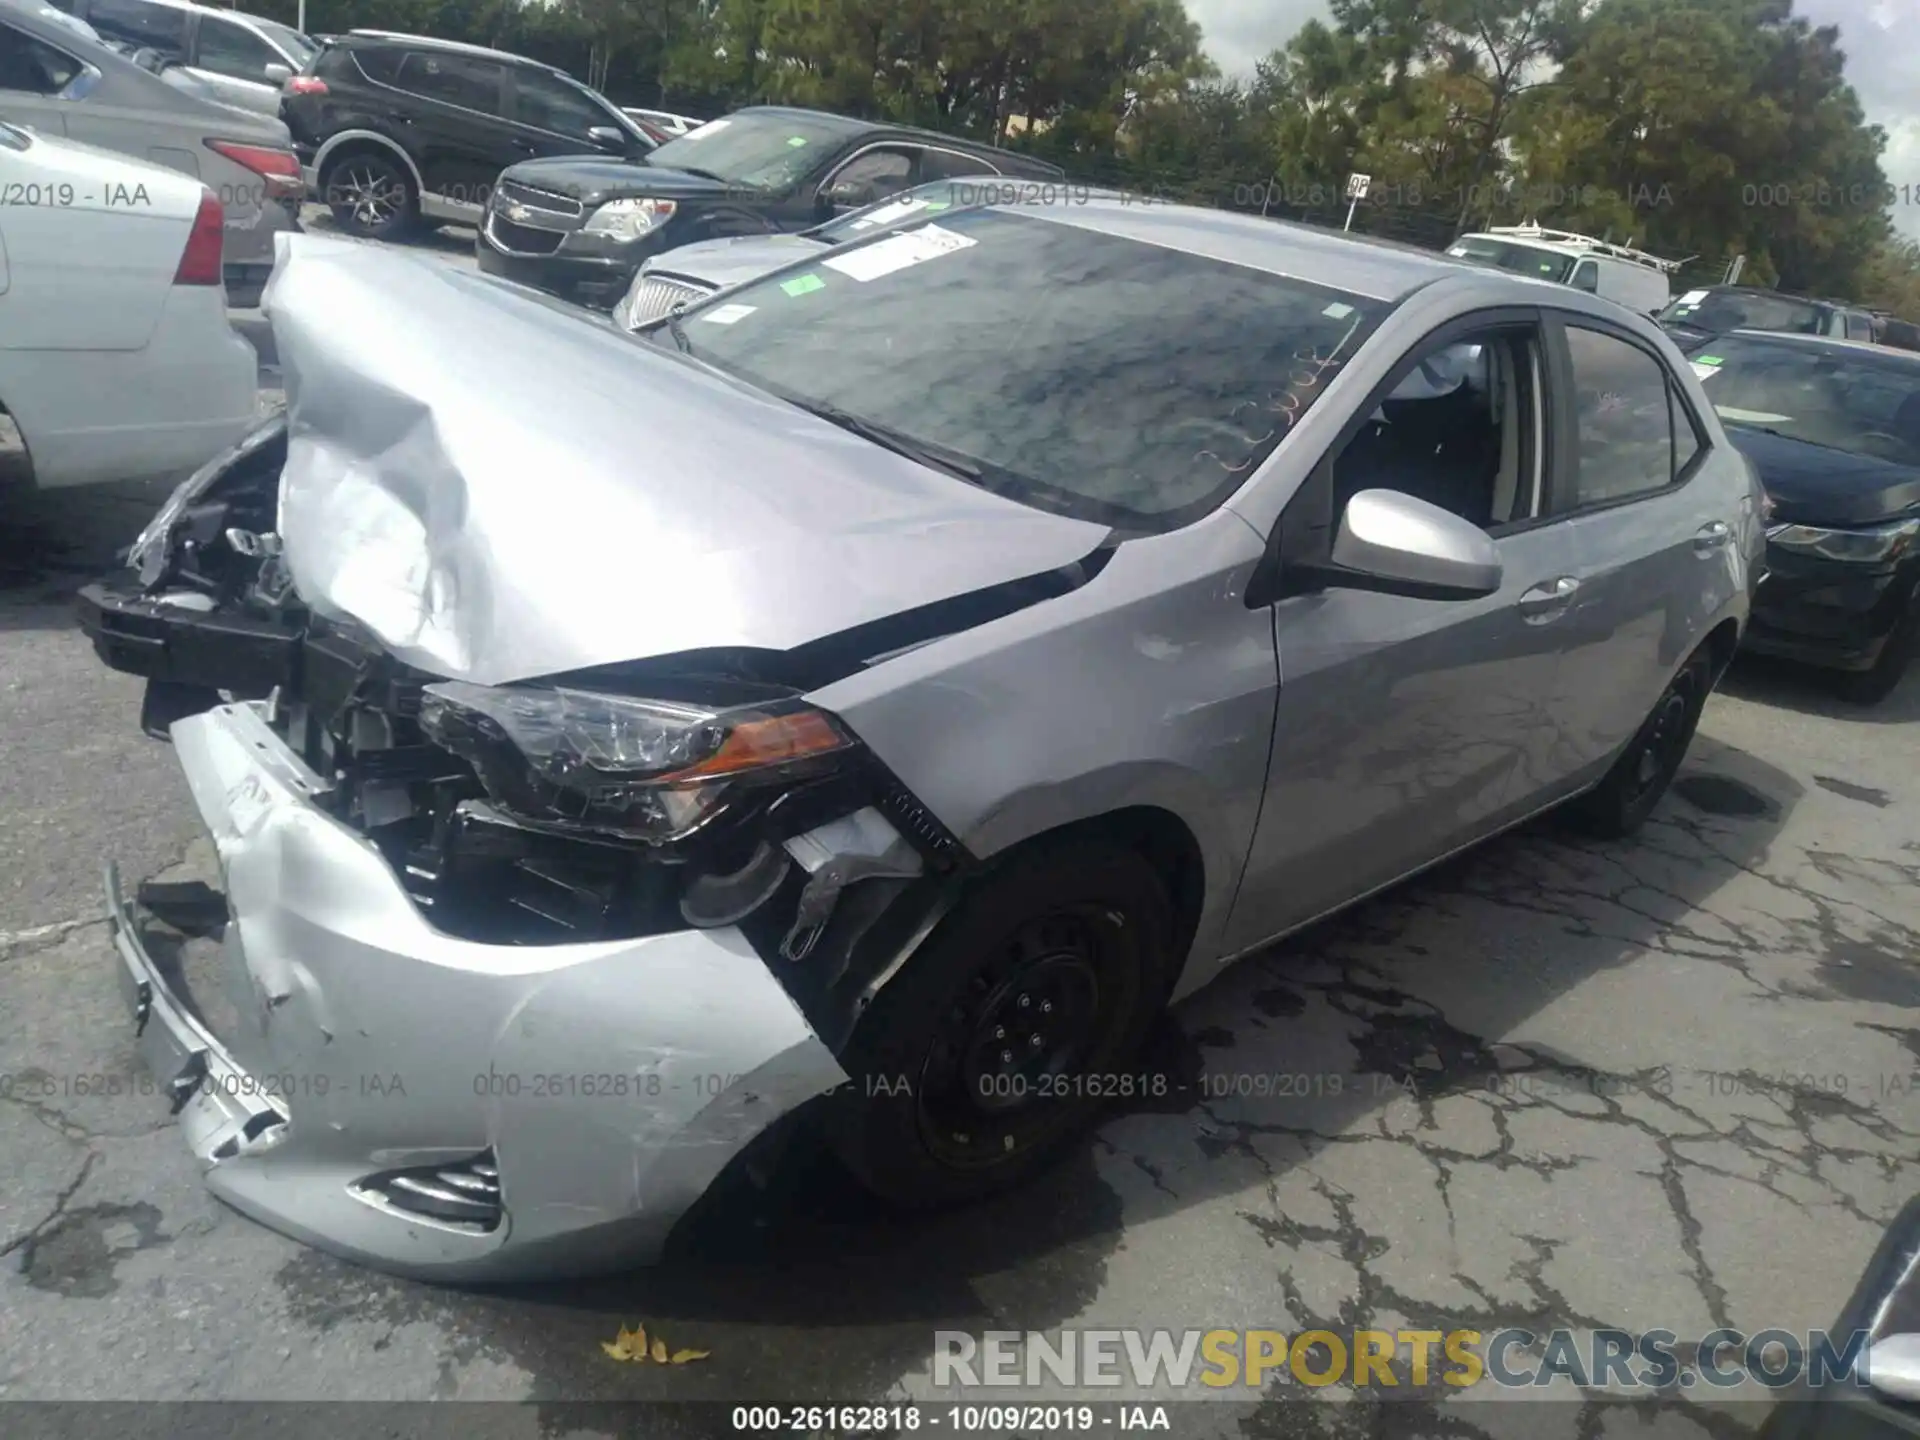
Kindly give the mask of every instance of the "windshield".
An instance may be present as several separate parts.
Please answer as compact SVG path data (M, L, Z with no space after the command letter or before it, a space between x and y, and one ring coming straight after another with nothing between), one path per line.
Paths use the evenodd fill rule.
M1717 333L1735 329L1753 329L1818 335L1823 332L1822 314L1814 304L1793 297L1722 290L1695 290L1684 293L1657 317L1661 320Z
M1577 257L1539 247L1478 236L1464 237L1449 248L1448 254L1480 261L1513 272L1561 283L1567 280Z
M646 157L651 165L688 170L732 183L760 189L783 189L813 169L822 150L831 150L864 127L855 122L832 116L797 112L744 112L712 122L666 143Z
M297 65L302 67L318 53L318 47L307 36L296 30L271 20L255 16L249 16L250 21L265 35L293 58Z
M975 468L979 483L1033 506L1124 528L1158 530L1187 523L1223 502L1279 443L1391 307L1385 303L1048 218L1024 208L964 210L865 240L727 291L649 335L799 404L831 407Z
M1732 425L1763 429L1849 453L1920 467L1920 363L1817 344L1777 342L1726 335L1716 337L1691 358L1707 394L1722 420Z

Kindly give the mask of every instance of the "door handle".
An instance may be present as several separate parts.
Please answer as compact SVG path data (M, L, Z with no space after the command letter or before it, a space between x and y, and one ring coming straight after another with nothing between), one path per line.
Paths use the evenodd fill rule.
M1571 603L1579 587L1579 581L1571 577L1561 577L1531 588L1520 597L1517 605L1527 623L1545 623L1564 613Z
M1704 556L1709 556L1727 544L1732 537L1731 527L1723 521L1715 521L1701 527L1696 533L1693 544L1695 553Z

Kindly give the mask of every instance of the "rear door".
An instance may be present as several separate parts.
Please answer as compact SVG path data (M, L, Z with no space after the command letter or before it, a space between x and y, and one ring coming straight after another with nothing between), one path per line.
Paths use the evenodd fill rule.
M1551 311L1548 324L1555 420L1563 447L1550 508L1569 522L1577 543L1577 586L1562 630L1568 653L1556 708L1572 719L1562 770L1576 782L1593 777L1639 730L1674 672L1702 641L1735 584L1728 558L1737 539L1726 519L1724 497L1693 481L1708 453L1703 431L1662 356L1632 331L1585 315Z
M505 118L507 67L499 62L449 51L413 50L401 57L393 84L410 99L400 104L395 115L420 168L427 206L477 221L500 171L533 152L514 125Z

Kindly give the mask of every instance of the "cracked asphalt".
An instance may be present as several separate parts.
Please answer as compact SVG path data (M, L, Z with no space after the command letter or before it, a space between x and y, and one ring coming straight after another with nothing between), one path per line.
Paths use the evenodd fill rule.
M568 1403L630 1399L822 1400L932 1398L933 1333L1061 1327L1423 1329L1809 1330L1832 1322L1889 1220L1920 1185L1920 676L1877 710L1847 709L1800 671L1742 662L1712 701L1677 788L1633 843L1585 843L1546 821L1510 835L1234 968L1176 1010L1155 1044L1170 1093L1113 1113L1091 1140L1024 1192L972 1211L912 1222L880 1214L803 1138L761 1187L732 1179L689 1220L662 1269L571 1285L466 1293L383 1278L283 1240L211 1200L160 1101L144 1093L99 911L100 865L115 857L129 881L213 879L210 854L168 748L137 731L138 684L101 667L71 621L71 590L139 528L159 496L109 489L0 503L0 1399L531 1399L461 1433L601 1433ZM1759 1411L1685 1388L1657 1415L1582 1396L1541 1407L1431 1389L1394 1406L1391 1430L1361 1428L1357 1410L1278 1382L1183 1415L1182 1430L1254 1435L1728 1436L1746 1433ZM599 1343L637 1320L712 1359L676 1369L616 1365ZM210 945L189 928L171 936L191 976Z

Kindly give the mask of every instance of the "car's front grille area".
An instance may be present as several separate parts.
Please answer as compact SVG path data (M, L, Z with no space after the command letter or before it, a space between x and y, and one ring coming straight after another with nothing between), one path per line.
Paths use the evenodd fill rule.
M626 314L629 328L635 328L665 316L678 306L697 302L713 292L708 288L683 282L648 276L641 278L634 288Z
M496 206L515 203L577 219L584 213L584 206L579 200L557 193L536 188L512 181L501 181L493 192Z
M497 213L488 215L487 228L489 237L499 249L518 254L547 255L557 251L565 236L558 232L521 225L505 219Z
M498 1170L493 1153L489 1150L467 1161L378 1174L360 1182L358 1189L394 1208L432 1220L483 1233L495 1231L503 1216Z

